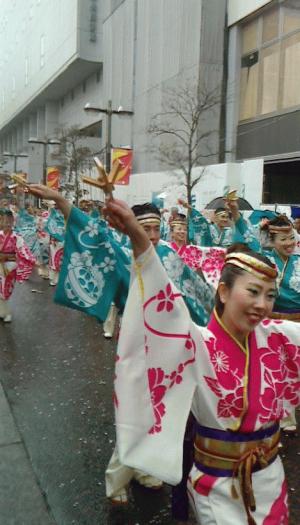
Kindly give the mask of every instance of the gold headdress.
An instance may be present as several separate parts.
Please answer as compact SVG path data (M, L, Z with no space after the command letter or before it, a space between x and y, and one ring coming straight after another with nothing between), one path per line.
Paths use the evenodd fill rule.
M276 279L278 273L275 265L270 266L267 264L246 253L240 252L233 252L225 256L225 264L231 264L240 268L250 273L263 280L268 281Z
M185 215L183 214L178 214L177 217L170 221L170 225L171 227L178 226L183 226L187 227L187 219Z
M137 214L136 219L142 224L160 224L161 220L160 216L154 213L144 213L146 214L138 215Z
M280 233L289 233L293 230L293 226L292 224L280 226L277 226L270 224L269 223L268 228L269 233L273 234Z

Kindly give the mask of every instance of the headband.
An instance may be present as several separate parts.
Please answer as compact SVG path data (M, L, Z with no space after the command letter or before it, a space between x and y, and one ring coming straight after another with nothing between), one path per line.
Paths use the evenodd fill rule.
M136 219L142 224L160 224L161 220L161 219L157 214L153 213L147 213L142 215L136 216Z
M263 280L272 280L276 279L278 273L275 265L270 266L267 264L246 253L240 252L233 252L225 256L225 264L231 264L238 267L243 269L248 272L253 274L257 277Z
M288 233L292 231L293 229L293 228L292 224L284 226L274 226L269 224L268 227L269 233L274 233L272 234L281 233Z

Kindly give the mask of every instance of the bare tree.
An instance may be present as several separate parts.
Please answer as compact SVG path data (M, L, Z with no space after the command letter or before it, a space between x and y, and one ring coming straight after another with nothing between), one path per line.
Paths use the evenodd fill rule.
M150 148L153 155L166 167L179 169L183 175L187 196L187 200L190 205L192 191L203 175L204 169L193 179L192 172L193 168L207 163L207 158L218 157L219 142L218 138L219 128L219 115L221 100L221 90L219 86L212 90L202 87L194 80L177 87L164 89L163 96L162 111L154 115L147 131L153 138Z
M60 167L64 175L64 180L67 185L74 186L75 204L78 205L79 198L81 197L80 180L80 175L91 160L93 155L96 154L86 144L88 138L85 134L84 130L81 130L78 125L66 128L60 128L57 130L57 134L61 142L60 152L55 155L59 160Z

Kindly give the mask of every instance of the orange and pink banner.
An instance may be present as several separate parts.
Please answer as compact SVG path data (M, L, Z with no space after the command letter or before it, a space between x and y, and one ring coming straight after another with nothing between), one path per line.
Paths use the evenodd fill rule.
M133 153L132 149L124 148L112 148L112 165L118 159L121 164L122 169L119 172L116 180L114 184L125 185L129 185L130 176L132 171L132 167Z
M58 168L56 167L48 167L47 170L47 178L46 185L50 188L56 190L58 190L59 186L60 173Z

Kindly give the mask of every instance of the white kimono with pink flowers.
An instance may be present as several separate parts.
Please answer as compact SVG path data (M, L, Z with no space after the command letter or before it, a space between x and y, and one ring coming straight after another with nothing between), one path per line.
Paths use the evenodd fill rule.
M142 470L171 484L180 482L182 471L182 447L186 422L191 408L199 424L217 430L237 430L244 433L250 433L271 425L287 415L291 409L299 404L300 336L300 325L289 321L263 321L249 336L249 356L227 332L213 315L207 328L199 327L192 322L182 297L170 280L151 246L137 261L140 270L133 269L131 285L122 323L116 368L115 397L118 450L122 463ZM243 525L248 522L241 498L234 500L231 495L231 477L218 478L201 472L194 466L191 472L189 488L201 525ZM287 492L281 460L277 457L273 463L252 475L253 488L257 508L253 515L257 525L287 524Z
M16 281L21 282L27 279L31 273L35 263L35 259L22 237L14 232L5 233L0 230L0 253L15 255L16 261L9 261L0 263L0 299L8 300L12 293Z
M208 247L192 245L184 245L180 247L173 241L168 244L178 253L178 254L183 260L185 264L194 270L201 269L206 280L206 281L216 289L219 281L220 276L224 263L226 253L226 249L219 247Z

